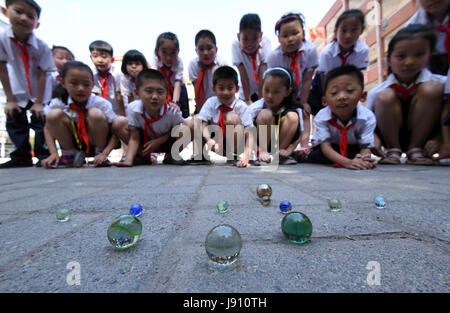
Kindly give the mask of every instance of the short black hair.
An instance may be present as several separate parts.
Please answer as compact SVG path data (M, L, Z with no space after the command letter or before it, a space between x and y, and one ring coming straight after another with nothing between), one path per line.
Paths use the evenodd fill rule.
M261 20L258 14L250 13L248 13L241 18L240 23L239 30L240 32L247 29L261 31Z
M238 75L236 71L236 70L229 66L221 66L214 71L213 78L213 86L215 86L220 79L232 79L237 86L238 84Z
M140 51L136 50L128 50L123 57L122 61L121 70L123 74L128 75L129 75L126 69L127 63L130 62L141 62L143 66L143 70L144 70L148 69L148 65L147 61L145 57Z
M164 85L166 91L168 91L168 85L166 80L162 73L157 70L151 69L145 69L138 74L135 84L137 91L142 85L144 80L149 79L157 80L162 82Z
M57 46L53 45L52 48L52 53L53 53L57 50L63 50L67 52L71 55L74 60L75 58L75 57L73 53L66 47L62 46Z
M328 87L329 83L331 80L340 76L347 75L353 76L357 78L359 83L361 86L362 90L364 90L364 76L360 69L359 69L353 65L342 65L344 66L337 67L330 71L326 74L323 92L325 94Z
M37 16L39 19L41 12L41 7L33 0L6 0L5 3L7 9L10 5L11 5L15 3L22 2L23 2L31 6L36 10Z
M64 64L64 65L61 72L61 76L63 80L64 80L68 72L72 69L76 69L84 71L90 74L90 76L92 80L93 83L94 79L94 75L90 67L84 63L79 61L69 61ZM68 102L69 95L66 89L60 84L59 83L53 92L52 97L55 98L59 98L62 102L67 104Z
M113 53L113 49L111 45L105 41L99 40L95 40L97 41L93 41L89 46L89 49L91 53L95 50L100 51L106 52L112 56L114 55Z
M214 34L209 30L203 29L198 32L195 37L195 46L197 46L199 40L205 38L210 39L216 47L216 38Z

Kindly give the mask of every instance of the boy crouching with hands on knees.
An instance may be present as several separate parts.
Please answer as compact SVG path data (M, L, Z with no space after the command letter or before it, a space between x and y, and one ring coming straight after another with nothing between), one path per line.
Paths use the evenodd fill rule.
M360 70L352 65L346 65L332 70L327 74L324 89L323 105L327 106L318 112L314 120L315 130L312 136L313 148L293 152L294 156L298 162L304 162L328 164L334 164L334 167L343 167L349 169L360 170L371 169L375 167L374 161L371 157L370 149L374 144L374 132L376 125L376 119L374 113L359 103L367 94L363 91L364 85L364 77Z

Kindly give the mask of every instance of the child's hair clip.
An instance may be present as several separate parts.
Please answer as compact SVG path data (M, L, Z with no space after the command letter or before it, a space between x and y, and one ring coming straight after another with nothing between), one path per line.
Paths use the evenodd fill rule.
M277 22L275 26L275 32L278 37L280 26L286 19L291 17L298 18L300 21L302 25L302 28L305 24L305 18L303 14L301 12L297 11L288 11L287 13L283 14L283 15Z

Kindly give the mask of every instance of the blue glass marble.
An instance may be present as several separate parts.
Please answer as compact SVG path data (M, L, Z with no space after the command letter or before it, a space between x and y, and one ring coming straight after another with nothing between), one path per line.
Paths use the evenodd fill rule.
M280 209L281 213L286 214L292 210L292 206L290 202L286 201L284 201L280 203Z
M141 205L139 204L134 204L130 207L129 212L129 214L131 214L137 217L139 217L142 213L143 209Z
M374 198L375 205L377 209L385 209L387 205L386 202L383 197L379 196L378 196Z

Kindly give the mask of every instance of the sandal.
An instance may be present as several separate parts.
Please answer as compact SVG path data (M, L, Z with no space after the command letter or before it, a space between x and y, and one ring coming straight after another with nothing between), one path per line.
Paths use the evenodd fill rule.
M443 166L450 166L450 155L445 155L447 156L441 156L443 157L440 156L437 158L436 159L437 164Z
M412 165L433 165L434 163L432 159L423 155L423 149L421 148L411 148L407 153L407 155L408 159L406 163Z
M378 163L380 164L397 165L401 164L401 160L400 162L402 152L401 149L395 148L390 148L385 152L384 156Z

